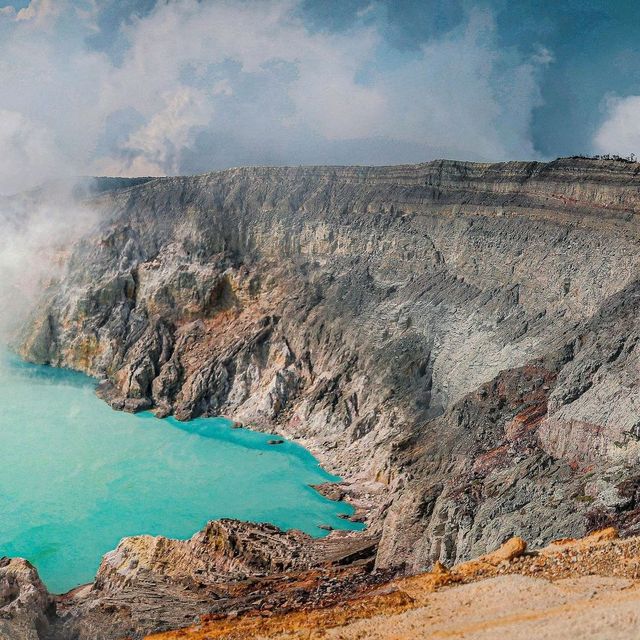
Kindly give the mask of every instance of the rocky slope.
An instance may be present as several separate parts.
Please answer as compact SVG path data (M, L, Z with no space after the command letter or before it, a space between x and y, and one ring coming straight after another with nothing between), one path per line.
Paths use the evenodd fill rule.
M152 636L147 640L247 640L254 638L277 640L313 639L318 640L406 640L444 638L476 640L504 637L527 640L534 637L562 640L566 638L607 640L636 638L640 632L640 584L638 580L640 561L639 539L617 540L613 529L606 529L585 539L560 541L536 552L526 552L526 543L515 537L495 552L448 569L440 564L433 572L396 580L373 587L359 596L323 609L308 609L267 617L249 614L239 618L207 619L192 627Z
M187 541L147 536L125 538L115 550L105 555L94 582L60 596L49 595L33 567L24 560L0 559L0 640L108 640L139 638L150 632L181 627L205 616L236 616L251 613L325 606L364 591L391 575L372 571L377 540L374 536L334 532L319 541L297 531L285 533L270 525L221 520L209 524Z
M634 469L640 449L640 364L638 360L640 273L640 164L563 158L551 163L479 164L439 161L421 165L377 168L337 167L235 169L196 177L158 179L95 196L89 204L100 212L101 226L73 247L62 279L48 290L19 339L19 351L30 360L83 370L102 379L99 393L116 408L134 411L148 408L183 419L225 413L256 428L278 430L307 444L328 467L344 475L356 500L370 500L370 535L381 536L376 558L377 569L422 570L439 560L450 563L481 554L516 533L536 545L614 522L626 533L636 532L640 521L640 477Z

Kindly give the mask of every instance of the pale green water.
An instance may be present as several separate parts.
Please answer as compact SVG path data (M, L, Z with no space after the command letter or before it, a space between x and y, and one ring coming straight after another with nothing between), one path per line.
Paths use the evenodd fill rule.
M320 468L313 456L297 444L267 445L271 436L232 428L226 419L198 419L188 423L157 419L149 414L131 415L114 411L94 396L94 381L80 374L30 365L0 352L0 555L25 557L35 564L51 592L62 592L93 579L103 553L114 548L122 537L142 533L187 539L211 519L228 517L275 524L285 529L297 528L319 537L324 532L317 526L324 523L336 528L359 528L337 516L352 511L348 505L327 500L307 485L335 479Z

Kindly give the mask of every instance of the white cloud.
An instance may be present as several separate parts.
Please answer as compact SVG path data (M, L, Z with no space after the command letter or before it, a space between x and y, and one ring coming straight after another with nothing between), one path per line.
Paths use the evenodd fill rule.
M44 136L57 147L43 151L43 161L34 162L32 181L38 180L53 155L54 165L71 166L79 173L158 174L264 162L335 162L374 163L425 160L439 156L495 160L536 155L530 140L531 111L540 101L536 71L551 60L550 52L540 52L530 61L514 61L499 50L491 17L479 11L472 12L463 28L427 44L417 55L377 67L385 45L374 21L366 20L341 33L310 31L298 16L297 0L265 0L202 2L186 0L159 3L149 15L135 19L124 28L122 38L128 47L118 64L104 54L87 49L86 37L95 31L95 12L90 1L65 4L65 0L33 0L23 15L0 46L0 108L21 115L30 137ZM5 166L15 154L19 170L29 174L27 158L16 145L9 145Z
M15 19L19 21L31 20L42 21L58 13L62 10L62 4L61 0L31 0L28 6L17 11Z
M534 53L533 61L540 64L545 65L555 62L555 57L551 51L547 48L543 46L539 46L535 54Z
M596 152L602 154L616 154L627 157L630 153L640 154L640 96L629 96L624 98L618 97L609 97L606 101L607 116L594 137L594 147Z
M221 95L228 96L233 96L233 89L228 79L225 78L214 83L212 87L212 94L215 96Z
M504 159L536 156L531 142L529 126L532 109L539 103L536 74L538 65L532 61L506 67L495 41L495 26L490 16L478 11L472 13L467 24L456 32L423 46L420 57L390 73L378 75L377 84L389 99L390 107L381 130L386 137L409 141L420 141L428 154L429 147L444 155L461 159Z
M175 92L164 96L164 108L156 113L147 124L131 135L122 147L135 153L135 159L145 161L136 172L142 171L147 175L157 175L163 172L179 173L179 152L193 142L195 128L206 125L210 120L212 113L212 107L204 94L193 89L183 88Z
M0 193L17 192L34 185L33 176L37 176L37 182L41 182L58 177L64 172L65 162L58 152L56 143L52 134L48 129L33 122L20 113L12 111L0 110L0 187Z

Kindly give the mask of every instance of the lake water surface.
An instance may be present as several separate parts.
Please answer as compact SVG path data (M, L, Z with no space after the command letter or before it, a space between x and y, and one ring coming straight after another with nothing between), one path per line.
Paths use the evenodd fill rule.
M337 516L353 512L349 505L326 500L308 485L337 479L325 472L307 450L289 441L275 447L266 443L273 436L232 428L224 418L198 419L183 424L171 418L160 420L149 414L131 415L114 411L94 395L95 381L81 374L29 364L0 351L0 555L25 557L36 566L51 592L62 592L93 579L102 555L115 547L122 537L141 533L187 539L209 520L226 517L274 524L284 529L297 528L317 537L324 534L321 523L336 528L361 528Z

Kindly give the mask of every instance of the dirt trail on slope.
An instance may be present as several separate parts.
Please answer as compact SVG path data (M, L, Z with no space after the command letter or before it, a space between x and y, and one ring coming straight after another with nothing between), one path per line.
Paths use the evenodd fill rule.
M423 606L398 614L383 614L315 634L308 634L301 630L297 633L264 636L271 638L305 638L393 640L412 640L418 638L463 638L467 640L487 640L501 637L513 640L537 638L640 638L640 588L628 580L617 578L595 578L586 577L552 583L544 579L511 574L449 589L431 595Z
M432 572L392 581L359 598L325 609L303 610L281 615L267 611L234 619L203 620L198 626L148 637L154 640L274 639L283 640L405 640L447 638L470 640L487 640L500 637L512 639L623 639L640 638L640 538L618 539L614 529L605 529L584 539L558 541L539 551L527 552L524 540L513 538L495 552L448 569L438 564Z

